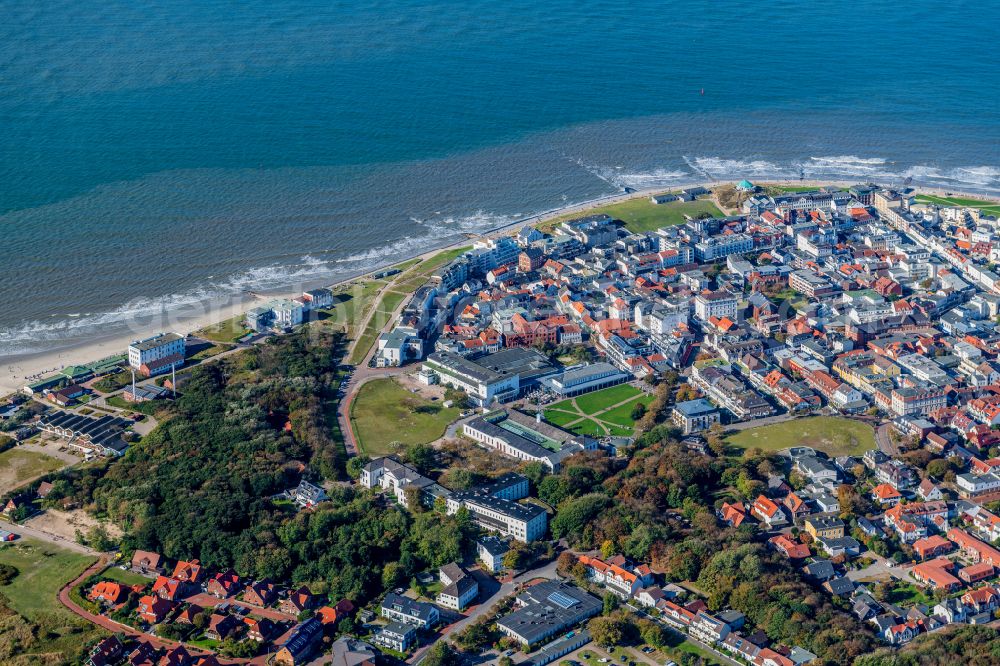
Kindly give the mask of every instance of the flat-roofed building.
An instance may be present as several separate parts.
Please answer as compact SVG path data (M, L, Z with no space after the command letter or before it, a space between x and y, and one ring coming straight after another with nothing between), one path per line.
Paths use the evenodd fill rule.
M468 358L451 352L441 351L430 354L424 362L424 371L433 371L441 384L464 391L477 406L488 406L495 401L503 402L515 399L520 391L520 380L518 375L507 372L499 372Z
M577 587L557 581L545 581L528 588L516 598L516 610L496 622L501 632L528 646L536 645L601 612L603 605L600 600Z
M712 425L720 422L720 411L704 398L698 399L676 403L671 414L672 423L681 429L686 434L708 430Z
M174 368L183 365L185 356L185 337L171 332L159 334L142 340L133 341L128 348L128 361L130 366L146 376L153 376L169 372Z

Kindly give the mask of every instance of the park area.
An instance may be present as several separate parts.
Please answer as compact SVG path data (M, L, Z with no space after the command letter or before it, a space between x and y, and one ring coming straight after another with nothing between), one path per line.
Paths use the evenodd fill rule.
M99 636L101 632L93 625L77 617L59 603L57 593L62 586L75 578L94 562L95 558L30 539L26 539L0 546L0 564L12 566L18 573L9 584L0 586L4 599L0 601L0 615L5 605L22 618L6 618L0 625L0 663L75 663L75 656L82 647ZM22 661L4 661L12 653L26 659ZM38 661L33 661L33 655L38 657Z
M546 408L544 415L545 420L556 426L578 435L587 435L595 437L614 436L631 436L634 429L633 411L639 403L647 407L655 398L627 384L623 384L561 401Z
M916 203L928 203L948 207L963 207L976 208L989 215L1000 216L1000 202L965 197L951 196L947 197L927 194L918 194L916 197Z
M728 436L726 442L728 446L743 449L759 448L766 452L776 452L795 446L808 446L834 457L845 455L860 455L875 447L874 431L870 426L862 422L840 417L816 416L797 419L740 431Z
M623 221L630 231L638 233L655 230L662 227L683 224L686 220L685 216L698 217L701 213L720 218L723 214L711 199L697 199L693 201L675 201L663 204L653 204L649 197L644 196L631 199L618 203L601 206L586 211L558 217L539 225L540 230L549 231L562 222L567 220L591 215L606 214L615 219Z
M394 379L377 379L363 385L352 402L350 410L350 419L361 453L370 456L386 455L394 452L392 442L399 442L404 444L429 443L443 436L448 425L459 418L461 410L457 408L445 408L440 401L431 400L406 389Z
M45 474L58 470L66 464L57 458L38 452L16 447L0 453L0 494L9 493L20 486Z

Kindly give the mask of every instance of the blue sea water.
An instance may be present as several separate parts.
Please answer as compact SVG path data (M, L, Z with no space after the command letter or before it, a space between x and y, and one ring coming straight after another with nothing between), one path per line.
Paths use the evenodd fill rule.
M1000 3L861 0L847 3L705 1L612 3L572 0L485 2L382 1L336 2L154 0L149 2L0 0L0 356L24 354L122 330L134 318L253 290L331 281L538 211L620 190L728 178L805 177L914 182L959 190L1000 193Z

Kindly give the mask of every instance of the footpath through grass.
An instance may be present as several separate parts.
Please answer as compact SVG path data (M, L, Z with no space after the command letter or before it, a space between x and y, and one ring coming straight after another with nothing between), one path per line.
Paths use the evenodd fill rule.
M410 392L393 379L377 379L364 384L351 404L350 417L361 453L371 456L385 455L393 452L391 442L398 442L407 444L432 442L443 435L448 425L459 417L461 411L456 408L444 408L439 401L432 401Z
M759 448L767 452L775 452L795 446L808 446L823 452L832 457L844 455L860 455L875 447L874 431L870 426L862 422L842 417L817 416L794 419L780 423L753 428L737 432L726 438L726 444L741 449Z
M587 435L597 437L610 436L630 436L634 430L634 421L631 414L636 405L640 403L648 406L655 398L627 384L622 384L561 401L550 406L544 412L544 417L548 422L578 435Z

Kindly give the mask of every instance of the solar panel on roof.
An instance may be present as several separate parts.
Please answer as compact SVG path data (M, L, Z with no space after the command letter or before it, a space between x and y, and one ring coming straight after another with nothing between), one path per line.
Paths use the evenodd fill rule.
M568 609L577 603L577 600L561 592L558 591L551 593L547 599L564 609Z

